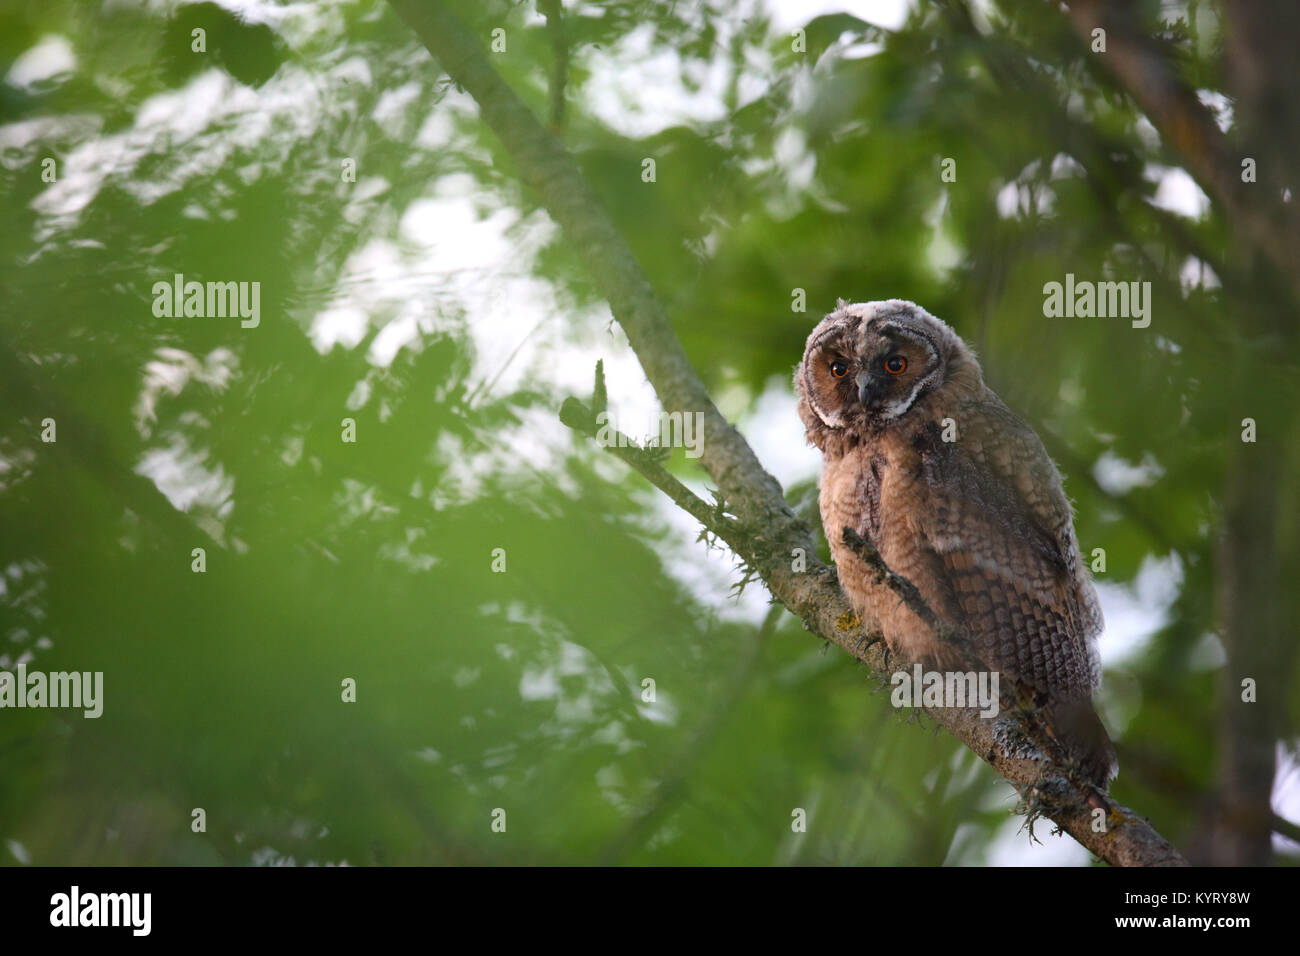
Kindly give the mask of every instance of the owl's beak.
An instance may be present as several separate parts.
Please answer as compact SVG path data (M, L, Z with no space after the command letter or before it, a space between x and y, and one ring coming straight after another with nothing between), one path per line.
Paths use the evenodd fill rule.
M855 379L855 384L857 385L860 402L863 406L867 406L872 400L871 389L871 380L869 374L865 371L860 371Z

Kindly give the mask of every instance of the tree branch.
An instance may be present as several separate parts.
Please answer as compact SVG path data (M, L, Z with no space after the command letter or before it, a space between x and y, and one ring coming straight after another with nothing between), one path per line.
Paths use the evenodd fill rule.
M1099 28L1105 30L1106 52L1096 54L1156 127L1165 141L1184 158L1189 171L1207 193L1217 200L1254 250L1268 259L1289 282L1293 294L1300 298L1300 276L1294 265L1300 258L1300 220L1293 204L1284 203L1279 191L1266 186L1279 178L1271 170L1262 168L1260 184L1243 183L1241 162L1247 157L1262 158L1258 150L1244 151L1223 135L1209 109L1201 103L1194 89L1181 81L1163 44L1137 27L1131 6L1111 0L1068 0L1068 19L1085 44L1092 44L1092 30Z
M710 532L726 540L732 534L727 526L730 521L719 506L711 506L664 469L658 458L650 449L642 448L627 435L610 428L609 441L602 443L609 451L644 477L680 507L698 520ZM599 427L595 413L575 398L569 398L561 405L560 416L562 423L574 430L598 440Z
M627 244L563 146L549 134L488 63L479 43L438 0L389 0L445 70L478 102L482 117L511 154L524 180L584 258L666 410L700 414L703 424L702 464L713 478L734 520L718 533L765 582L772 594L818 635L842 647L883 678L888 674L880 645L862 644L861 635L878 631L873 622L861 622L849 606L833 570L819 562L811 531L785 502L779 483L764 470L749 445L719 412L689 360L649 282ZM1116 865L1179 865L1185 862L1173 847L1140 816L1112 801L1103 833L1092 829L1093 808L1077 794L1067 794L1044 811L1057 825L1098 856ZM931 712L935 720L979 755L1022 792L1040 793L1046 782L1040 761L1008 751L976 709L948 708Z

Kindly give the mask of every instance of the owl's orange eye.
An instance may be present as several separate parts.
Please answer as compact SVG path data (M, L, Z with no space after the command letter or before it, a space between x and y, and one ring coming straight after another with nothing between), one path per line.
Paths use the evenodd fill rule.
M885 359L884 366L886 371L893 375L898 375L904 372L907 367L907 362L905 358L899 355L895 355Z
M842 378L847 374L848 368L848 363L841 359L837 359L831 363L830 370L833 377L838 378Z

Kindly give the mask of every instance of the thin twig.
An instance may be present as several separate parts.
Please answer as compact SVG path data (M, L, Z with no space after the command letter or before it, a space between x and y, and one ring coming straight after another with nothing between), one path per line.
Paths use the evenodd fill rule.
M560 411L561 423L596 440L601 427L609 428L607 440L599 442L604 448L634 469L675 503L694 517L710 532L727 541L732 531L728 524L732 522L717 506L712 506L698 496L662 467L658 458L651 449L641 447L636 441L618 430L608 426L600 426L589 408L577 399L570 397L565 400Z
M1300 826L1274 813L1271 819L1271 826L1274 832L1294 842L1300 844Z

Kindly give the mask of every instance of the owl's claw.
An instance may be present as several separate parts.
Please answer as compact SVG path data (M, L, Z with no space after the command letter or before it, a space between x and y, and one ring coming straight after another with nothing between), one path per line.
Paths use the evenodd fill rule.
M883 644L883 640L879 635L871 634L865 634L854 644L854 650L855 656L860 654L873 645L879 643Z
M881 645L882 660L885 666L889 666L890 652L888 645L879 634L867 634L858 639L854 646L854 652L855 656L859 656L868 648L877 644Z

